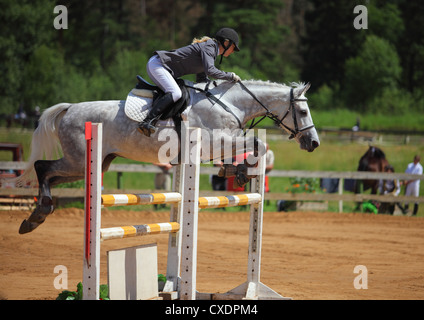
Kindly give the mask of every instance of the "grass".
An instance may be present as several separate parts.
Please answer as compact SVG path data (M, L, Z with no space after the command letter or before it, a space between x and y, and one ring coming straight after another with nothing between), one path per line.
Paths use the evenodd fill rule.
M269 140L269 144L275 155L275 170L339 171L356 171L359 159L367 149L366 145L353 142L336 142L323 139L320 147L311 153L301 150L296 142L284 140ZM398 145L387 145L382 147L389 161L393 166L396 172L404 172L407 164L411 162L415 153L424 156L424 144L400 144ZM356 123L356 113L346 111L320 112L314 112L314 121L318 128L336 125L350 127ZM154 189L154 174L144 173L122 173L123 188L132 189ZM0 129L0 141L6 142L21 143L24 148L24 158L28 159L29 155L31 132L24 131ZM393 123L397 119L399 124L407 120L401 116L396 118L387 116L382 117L361 116L361 125L368 126L372 118L376 126ZM285 192L286 188L290 186L288 178L276 178L270 177L270 192ZM107 172L104 176L104 188L117 188L117 172ZM200 190L211 190L209 176L201 175L200 182ZM412 128L416 128L415 121L424 121L422 114L415 117L408 116ZM11 153L2 151L0 155L0 161L12 161ZM138 163L131 160L118 158L113 163ZM265 209L275 211L275 203L271 204ZM424 214L424 205L420 205L420 214ZM78 187L83 187L82 182L74 184ZM424 195L424 187L421 187L420 195ZM271 124L265 122L265 126Z
M351 129L356 124L356 120L360 119L360 125L362 130L376 131L380 130L407 131L418 131L423 132L424 114L418 112L411 115L410 113L406 113L398 115L376 114L366 114L344 109L339 109L326 111L318 110L314 111L313 106L310 106L315 125L319 128L324 128L328 127L337 128L346 128Z

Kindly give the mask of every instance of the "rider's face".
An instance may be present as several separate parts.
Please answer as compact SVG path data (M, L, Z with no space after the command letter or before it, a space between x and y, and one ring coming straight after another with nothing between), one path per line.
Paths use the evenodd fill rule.
M228 57L229 56L233 53L235 48L235 44L232 44L230 48L224 53L224 57ZM222 45L219 46L220 50L219 52L221 55L224 51L224 49ZM226 46L230 43L229 42L228 40L224 42L225 47Z

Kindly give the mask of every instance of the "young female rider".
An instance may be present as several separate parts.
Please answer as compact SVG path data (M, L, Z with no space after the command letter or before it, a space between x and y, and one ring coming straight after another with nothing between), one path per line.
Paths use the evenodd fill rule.
M147 136L156 131L155 125L161 115L165 112L176 102L181 98L182 93L175 79L188 74L197 74L197 82L201 82L206 80L208 76L218 79L233 81L239 81L240 79L235 73L222 71L216 68L214 63L218 55L227 57L235 51L239 51L238 43L239 39L238 34L232 28L222 28L216 34L214 39L205 37L200 40L195 39L192 44L172 51L156 51L154 56L150 58L147 64L147 73L154 83L165 92L165 95L155 101L150 112L139 126L138 130Z

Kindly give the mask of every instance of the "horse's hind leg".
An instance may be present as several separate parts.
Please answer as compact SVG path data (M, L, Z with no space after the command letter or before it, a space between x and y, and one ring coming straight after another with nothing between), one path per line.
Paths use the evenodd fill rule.
M66 168L63 158L59 160L40 160L35 162L34 166L36 171L39 184L39 193L36 207L28 219L23 221L18 232L21 234L27 233L32 231L45 221L46 217L54 211L54 207L50 190L51 185L53 185L69 181L73 181L81 179L84 177L84 173L77 172L73 173L69 170L64 170L61 168Z

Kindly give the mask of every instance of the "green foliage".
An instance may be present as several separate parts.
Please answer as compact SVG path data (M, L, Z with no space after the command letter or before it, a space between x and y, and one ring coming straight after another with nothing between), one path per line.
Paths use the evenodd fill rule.
M319 179L315 178L305 178L291 177L293 178L289 178L290 184L291 186L286 189L287 192L294 193L315 193L315 192L320 190L319 185Z
M66 290L61 292L56 299L57 300L83 300L83 286L81 282L80 281L77 285L77 291L70 291ZM104 284L99 286L99 299L102 300L109 300L108 293L108 286Z
M401 73L401 69L399 59L395 49L389 42L376 36L370 35L366 39L359 53L356 57L351 58L346 61L346 88L344 93L349 104L354 106L361 111L376 111L370 103L373 99L381 96L384 91L396 89Z
M227 0L184 1L164 0L135 1L93 0L82 1L74 0L59 1L55 0L19 1L0 0L2 28L0 36L0 73L0 115L15 113L21 104L29 114L37 104L43 109L60 102L76 102L90 100L122 99L134 85L136 73L146 76L145 64L155 50L168 50L189 44L193 38L205 35L213 36L218 29L225 26L232 27L239 32L241 50L223 61L220 69L236 72L243 79L257 79L281 82L304 81L313 83L308 95L311 106L318 110L332 110L348 108L355 112L372 113L414 114L424 111L424 68L424 29L423 24L424 6L414 1L386 1L378 0L368 3L347 0L335 1ZM354 14L353 9L358 3L368 8L368 29L356 30L353 26ZM55 30L53 8L60 4L68 8L68 30ZM185 77L192 80L193 76Z
M80 281L77 285L77 291L73 291L65 290L60 293L56 299L57 300L82 300L83 296L83 287L81 282Z
M354 18L353 9L356 4L349 0L334 1L327 1L311 0L310 6L306 6L307 10L305 17L306 36L302 42L303 46L301 52L304 63L302 74L303 79L313 84L312 90L316 90L324 84L330 85L339 84L343 84L345 63L346 59L353 57L357 54L360 47L366 34L353 28L353 20Z
M45 45L42 45L36 49L35 49L24 69L25 79L28 84L31 84L26 87L25 102L30 105L38 105L46 103L50 105L54 104L57 101L61 101L63 97L60 96L62 92L61 88L64 86L65 82L64 75L67 74L63 57L57 51L50 48Z
M384 39L394 45L398 43L399 39L404 32L404 22L401 15L401 12L395 3L384 3L382 2L378 4L374 3L370 3L368 7L369 23L369 30L371 30L372 34Z
M16 109L21 101L22 91L26 82L24 71L26 64L33 53L40 45L48 42L53 34L52 28L47 28L44 22L48 20L51 12L46 10L46 6L50 6L55 2L50 0L38 1L34 2L29 0L18 1L0 0L0 19L2 22L0 37L0 72L1 76L0 85L0 113L5 113Z
M338 98L335 93L337 90L333 89L329 86L326 84L324 84L316 91L310 94L308 99L310 100L309 105L309 107L313 110L329 110L334 109L335 105L335 103Z

